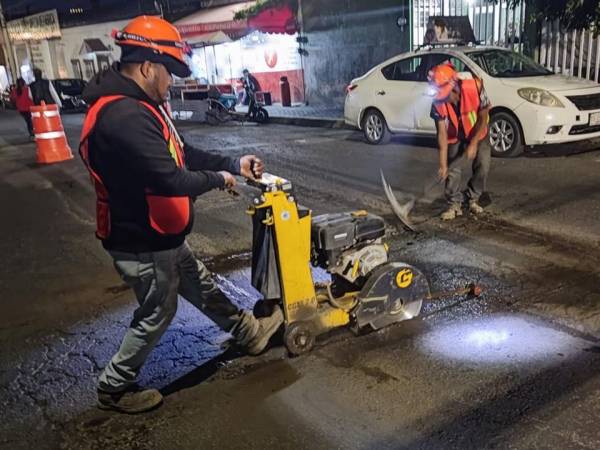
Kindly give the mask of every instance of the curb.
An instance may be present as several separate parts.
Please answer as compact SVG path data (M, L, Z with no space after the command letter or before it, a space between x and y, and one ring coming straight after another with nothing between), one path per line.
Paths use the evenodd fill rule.
M345 129L354 130L355 128L345 123L344 119L325 118L315 117L284 117L270 116L266 125L273 124L289 125L307 127L312 127L336 129ZM188 120L173 120L174 124L178 126L189 126L202 124L206 124L206 122L200 122ZM245 125L258 125L255 123L249 122ZM237 122L225 122L223 125L231 124Z
M312 117L285 117L269 116L269 123L310 127L314 127L338 129L346 128L349 129L353 129L353 128L345 124L344 119Z

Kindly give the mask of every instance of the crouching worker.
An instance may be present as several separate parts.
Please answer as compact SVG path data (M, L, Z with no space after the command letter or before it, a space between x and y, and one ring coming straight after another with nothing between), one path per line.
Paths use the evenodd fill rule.
M435 95L431 110L431 116L436 124L439 155L439 177L445 181L445 194L449 208L441 214L441 220L452 220L463 214L462 207L464 197L461 187L462 167L458 160L464 156L471 162L472 174L467 185L466 195L469 211L474 214L481 214L483 210L479 203L480 196L485 191L491 160L491 148L487 138L490 104L481 80L473 78L460 79L452 64L444 63L431 69L428 77L430 84L435 89Z
M133 289L139 304L119 349L99 376L98 403L99 408L129 413L143 412L158 406L163 398L156 389L139 389L135 382L140 369L174 317L179 294L188 300L222 329L232 335L237 344L249 354L256 355L265 349L270 338L284 321L279 307L270 317L256 319L251 312L240 310L224 295L205 266L195 258L185 239L192 227L194 197L216 188L232 187L236 181L232 173L251 178L262 174L264 167L259 159L251 155L236 159L206 153L183 143L163 107L173 75L186 78L190 73L184 58L185 47L176 28L160 18L141 16L132 20L122 32L115 33L116 42L121 48L121 60L89 82L84 93L85 100L91 105L84 122L80 152L94 182L97 198L97 236L113 259L115 268L124 281Z

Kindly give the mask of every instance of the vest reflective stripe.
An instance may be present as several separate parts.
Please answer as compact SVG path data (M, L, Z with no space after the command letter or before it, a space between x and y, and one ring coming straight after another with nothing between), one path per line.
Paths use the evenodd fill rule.
M97 236L101 239L107 239L110 235L110 209L108 192L100 176L91 167L89 156L88 139L95 126L99 112L109 103L125 98L124 96L117 95L102 97L95 102L89 110L84 121L81 137L80 154L90 174L95 188L97 200ZM190 223L191 201L189 197L178 197L164 196L153 193L150 189L146 189L146 201L149 215L148 220L151 227L160 234L178 234L184 231ZM184 167L184 160L181 142L174 128L170 128L160 112L147 102L139 101L154 114L161 124L164 138L166 142L171 156L178 167Z
M460 119L457 115L453 106L447 103L435 104L435 107L441 117L448 118L448 143L456 143L458 139L459 120L462 125L466 139L468 140L472 139L471 133L477 121L478 113L480 105L480 97L478 85L475 79L461 80L460 117ZM487 135L487 125L482 132L482 137Z

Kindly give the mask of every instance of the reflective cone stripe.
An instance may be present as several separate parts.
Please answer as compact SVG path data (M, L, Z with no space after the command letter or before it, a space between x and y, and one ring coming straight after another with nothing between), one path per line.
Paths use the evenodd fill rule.
M39 133L35 134L35 139L56 139L61 137L65 137L65 135L64 131L52 131L50 132Z
M33 106L30 108L35 136L37 147L37 162L42 164L54 163L74 158L67 141L57 105L47 105L43 102L38 106Z

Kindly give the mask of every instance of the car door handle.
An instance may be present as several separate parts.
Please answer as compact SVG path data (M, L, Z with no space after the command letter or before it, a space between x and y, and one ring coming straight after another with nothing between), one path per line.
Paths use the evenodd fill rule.
M381 90L379 91L377 91L376 94L379 95L385 95L386 93L385 91Z

